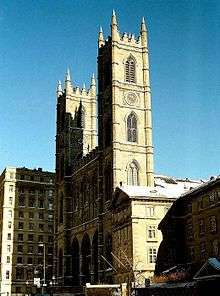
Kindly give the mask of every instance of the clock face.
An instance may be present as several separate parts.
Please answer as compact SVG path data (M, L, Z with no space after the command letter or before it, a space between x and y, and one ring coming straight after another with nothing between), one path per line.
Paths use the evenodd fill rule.
M137 95L135 93L131 92L129 92L128 94L127 92L126 99L127 104L131 105L135 105L137 102Z

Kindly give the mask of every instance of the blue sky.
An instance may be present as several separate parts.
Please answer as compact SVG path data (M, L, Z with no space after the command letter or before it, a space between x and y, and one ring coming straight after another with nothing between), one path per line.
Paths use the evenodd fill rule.
M42 167L48 170L54 170L56 106L55 88L57 79L63 80L66 68L70 67L74 84L82 85L84 81L88 87L91 74L96 71L98 25L102 25L105 36L110 32L110 20L112 8L116 11L121 32L131 32L138 35L142 16L146 19L149 31L149 38L153 115L155 163L155 172L180 177L204 178L220 174L220 135L220 11L220 0L198 1L153 1L142 0L110 1L80 0L14 1L0 0L0 171L7 165L33 167Z

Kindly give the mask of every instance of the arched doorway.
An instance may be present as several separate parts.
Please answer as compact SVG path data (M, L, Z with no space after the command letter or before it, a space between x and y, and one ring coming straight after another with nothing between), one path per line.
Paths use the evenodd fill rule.
M92 267L93 272L92 283L97 283L98 281L98 231L96 231L93 237L92 244L92 261L93 269Z
M73 242L72 243L72 268L73 286L78 286L79 284L79 275L80 271L79 266L79 244L77 238L74 238Z
M86 233L83 238L81 246L81 284L84 285L86 285L84 284L91 281L90 273L91 275L91 248L90 239L87 233Z

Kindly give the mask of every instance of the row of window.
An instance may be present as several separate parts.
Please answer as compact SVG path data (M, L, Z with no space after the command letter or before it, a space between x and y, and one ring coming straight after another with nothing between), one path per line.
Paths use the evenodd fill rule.
M38 181L42 182L46 182L52 184L53 184L53 179L51 178L46 177L42 177L34 175L28 175L20 174L22 175L17 175L17 178L21 180L35 181L40 182Z
M202 261L204 261L206 257L218 257L219 255L219 244L218 240L212 240L214 241L206 242L201 242L199 245L199 254ZM191 246L189 249L190 260L191 258L192 262L195 258L195 247ZM209 244L209 248L207 248L207 244Z
M37 235L39 236L32 234L28 234L25 240L26 242L26 240L30 242L35 241L35 238L38 238L38 242L44 242L44 236L42 235ZM17 236L17 240L20 241L24 241L24 234L22 233L18 233ZM53 236L48 236L48 242L52 242L53 240Z
M49 195L47 196L52 197L54 192L52 189L48 190L42 189L35 189L35 187L33 188L19 187L18 190L19 193L22 194L36 195L40 196L45 195Z
M39 212L35 213L31 211L29 212L28 213L28 218L30 219L34 219L34 218L38 219L43 220L46 218L51 221L52 219L53 221L53 215L52 213L48 213L47 217L44 216L46 215L42 212ZM23 219L25 215L24 211L19 211L18 213L18 217L21 219ZM10 216L11 214L12 216L12 210L9 210L9 218Z
M220 200L220 191L213 191L208 194L210 195L204 196L198 201L197 206L198 210L204 209L205 208L214 204Z
M45 204L44 199L40 198L37 199L32 197L28 199L28 207L35 207L37 206L39 208L44 208L45 206ZM27 201L25 197L23 196L19 196L18 202L18 206L21 207L25 207L27 203ZM53 203L50 199L48 202L48 209L51 210L53 209Z
M27 253L30 254L34 254L36 251L36 249L38 253L41 254L43 253L43 246L41 246L29 245L31 244L27 245ZM23 253L24 251L24 245L20 244L17 247L17 252L19 253ZM48 247L45 248L47 249L46 253L51 254L53 253L53 247L48 246Z
M205 232L209 232L214 234L215 233L217 232L217 217L213 215L209 217L207 221L209 223L205 224L205 219L203 218L198 220L198 231L200 236L206 235L205 234ZM195 231L194 231L192 223L190 223L186 225L186 234L188 239L193 239L193 235Z
M41 223L38 224L34 223L29 223L28 225L28 229L31 231L36 230L43 231L47 231L51 233L53 232L53 225L49 224L50 225L46 225ZM24 222L18 222L18 228L19 230L23 230L24 228ZM10 220L9 222L11 222Z

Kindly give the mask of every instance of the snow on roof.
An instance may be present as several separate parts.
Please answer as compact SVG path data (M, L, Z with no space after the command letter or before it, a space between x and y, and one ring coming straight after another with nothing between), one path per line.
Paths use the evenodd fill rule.
M159 175L155 175L155 187L139 186L134 186L124 185L119 188L124 191L128 196L135 197L135 196L140 197L158 197L173 198L177 198L182 194L200 185L201 185L202 181L200 179L199 181L186 179L176 179L171 177Z

